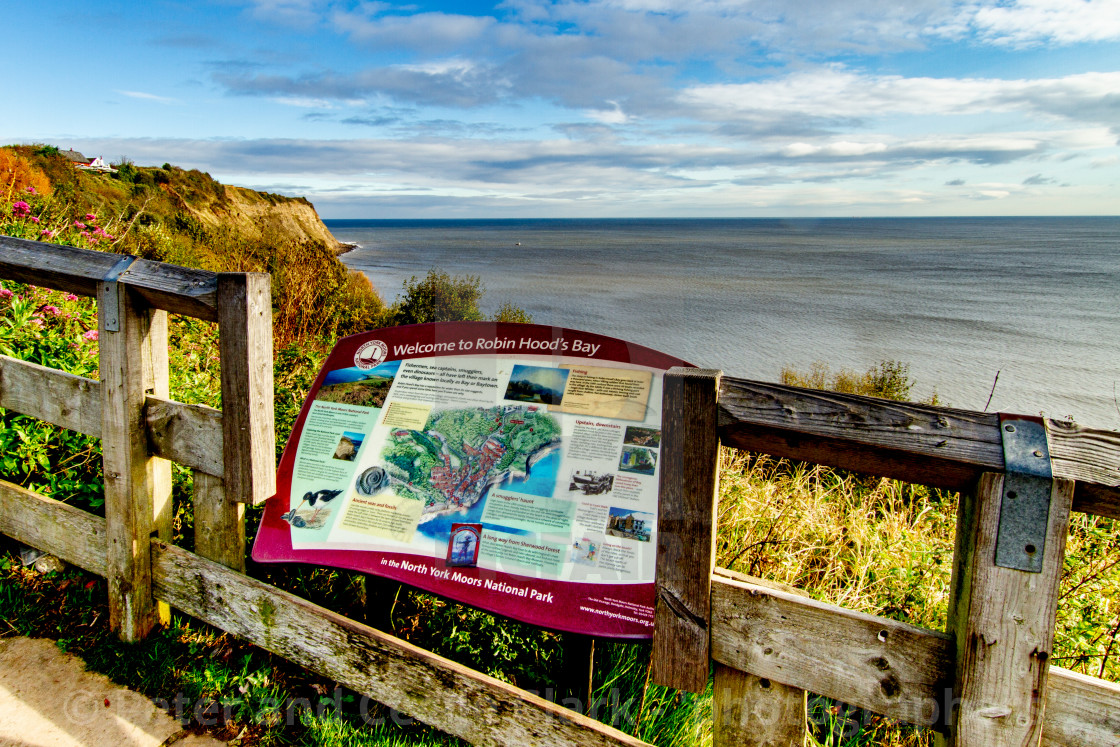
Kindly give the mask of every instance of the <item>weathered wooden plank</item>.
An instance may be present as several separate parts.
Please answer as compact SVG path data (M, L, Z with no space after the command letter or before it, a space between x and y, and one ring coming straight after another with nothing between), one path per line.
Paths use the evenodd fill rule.
M217 274L209 271L184 267L150 260L138 259L128 269L127 273L120 280L153 307L214 322L218 321L217 308Z
M4 236L0 236L0 277L86 296L96 296L97 284L126 256L91 250L75 248Z
M128 255L123 255L0 236L0 277L91 297L97 295L97 284ZM152 307L217 322L217 276L213 272L136 258L119 280L131 288Z
M1042 740L1043 747L1120 747L1120 684L1110 682L1051 666L1049 673Z
M195 470L193 474L193 493L195 553L239 572L244 572L246 543L245 526L245 504L227 499L220 478Z
M674 367L663 377L662 438L660 453L660 491L657 526L656 601L652 651L652 679L659 685L701 693L707 686L709 674L709 623L719 471L719 440L715 431L720 371Z
M60 557L67 562L102 576L106 575L106 560L107 546L105 520L78 508L41 495L5 481L0 481L0 532L23 543Z
M776 682L834 698L908 723L931 724L938 718L946 689L952 682L953 642L948 635L846 609L790 593L716 575L712 584L712 658L721 663Z
M713 696L713 734L715 747L796 747L805 744L807 736L806 691L716 663Z
M717 662L782 683L815 692L907 722L941 728L948 708L953 704L954 643L950 635L848 610L774 588L727 578L730 573L717 568L712 587L712 656ZM1049 672L1042 744L1084 747L1117 747L1120 742L1120 686L1051 666ZM892 675L903 690L891 698L879 686ZM755 640L757 630L765 637Z
M808 732L807 713L807 692L799 687L794 687L728 667L717 662L714 668L713 712L716 747L722 744L802 745ZM805 592L787 584L718 567L712 572L715 576L739 581L757 586L807 598ZM740 704L720 702L721 698L731 697L738 693L744 698Z
M986 472L974 492L961 498L975 503L975 509L961 513L970 519L958 530L966 535L955 564L959 567L950 622L957 643L955 689L960 701L956 722L950 734L950 744L964 747L978 744L1010 747L1038 743L1042 734L1046 689L1066 537L1074 483L1067 480L1053 480L1042 571L1038 573L996 566L994 560L1004 489L1004 475Z
M263 502L275 492L275 444L273 387L271 288L269 275L262 273L221 273L218 278L219 343L221 362L224 485L228 499L253 504Z
M170 397L168 341L168 316L166 311L151 309L147 312L148 332L143 341L142 354L142 371L144 376L145 406L149 397L165 400ZM170 542L173 516L171 463L167 459L154 455L147 460L148 482L152 496L154 515L154 528L158 529L160 539ZM142 428L146 430L146 421L141 419ZM151 442L145 437L146 442Z
M141 370L144 377L145 405L147 396L166 398L170 397L169 364L169 343L168 312L150 307L146 310L147 334L143 337ZM146 424L142 415L139 425L143 442L148 456L146 460L147 482L153 513L152 534L167 542L171 542L174 513L171 462L150 452L150 442L147 437ZM171 623L170 607L164 603L155 601L156 618L163 626Z
M537 696L463 666L173 546L152 541L154 592L178 609L302 665L434 727L477 744L500 745L644 745L642 741Z
M1069 421L1047 420L1047 427L1052 468L1055 475L1076 481L1073 510L1120 519L1120 433L1083 428Z
M59 426L95 437L101 436L100 382L20 360L0 355L0 406ZM145 417L153 454L216 476L222 475L222 438L221 411L202 405L189 405L148 394L145 403Z
M962 489L972 485L981 468L1004 464L998 428L998 415L964 411L724 377L721 393L719 431L724 445L942 487Z
M110 625L126 642L143 639L157 620L158 610L151 593L149 538L155 529L151 456L148 451L142 411L145 399L145 383L152 380L152 372L144 370L152 361L150 352L152 319L150 309L137 304L124 286L117 282L99 283L99 364L102 422L101 432L108 547L107 572L109 591Z
M100 382L32 363L0 355L0 406L90 436L99 437L101 432Z
M223 445L222 412L208 406L185 404L149 395L145 402L145 420L153 453L167 459L220 478L223 473L222 449Z
M724 377L720 397L719 434L723 445L960 491L970 489L985 471L1003 471L1003 459L998 414L966 411ZM1120 518L1120 434L1078 427L1049 420L1054 476L1078 481L1074 508Z

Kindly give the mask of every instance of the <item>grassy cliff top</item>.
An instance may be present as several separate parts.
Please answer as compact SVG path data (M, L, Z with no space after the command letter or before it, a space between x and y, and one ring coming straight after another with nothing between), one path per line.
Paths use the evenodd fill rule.
M166 163L161 166L137 166L125 158L113 164L114 172L102 172L78 169L65 152L53 146L16 145L0 148L0 184L6 182L14 197L31 185L39 193L70 204L74 213L118 216L141 226L161 225L174 232L198 235L206 231L223 230L247 238L258 238L276 230L288 239L318 241L334 249L338 244L306 198L285 196L222 184L206 173L195 169L188 170Z
M109 171L80 170L71 159L75 154L44 145L0 146L0 233L22 238L120 253L218 272L267 272L272 274L274 315L277 348L289 343L326 342L341 334L382 326L387 309L363 274L349 270L336 257L339 245L306 199L288 197L222 184L204 172L171 166L138 166L123 158Z

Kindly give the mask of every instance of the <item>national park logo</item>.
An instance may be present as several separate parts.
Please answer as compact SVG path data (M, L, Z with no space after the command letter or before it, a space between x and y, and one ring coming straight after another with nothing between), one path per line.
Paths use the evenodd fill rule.
M354 357L355 366L363 370L371 369L377 366L384 361L388 353L388 348L386 344L379 340L371 340L361 345L357 350Z

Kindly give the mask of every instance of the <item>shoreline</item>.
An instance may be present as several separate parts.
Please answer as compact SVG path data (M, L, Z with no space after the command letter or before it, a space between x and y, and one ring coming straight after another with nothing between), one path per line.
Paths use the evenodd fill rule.
M356 242L347 242L337 241L335 249L335 256L337 257L357 249L361 248L361 244Z

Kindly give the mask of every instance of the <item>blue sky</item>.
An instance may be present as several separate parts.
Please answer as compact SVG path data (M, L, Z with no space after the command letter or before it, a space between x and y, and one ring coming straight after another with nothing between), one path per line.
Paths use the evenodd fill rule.
M0 143L45 142L114 160L126 155L139 165L172 164L205 170L224 182L309 198L325 218L475 217L1037 215L1120 214L1120 0L623 0L402 3L322 0L148 0L142 2L6 2Z

